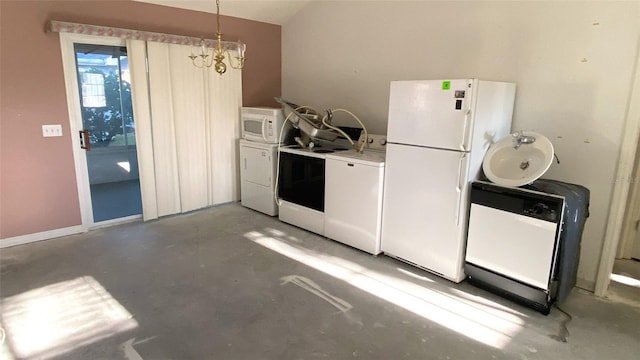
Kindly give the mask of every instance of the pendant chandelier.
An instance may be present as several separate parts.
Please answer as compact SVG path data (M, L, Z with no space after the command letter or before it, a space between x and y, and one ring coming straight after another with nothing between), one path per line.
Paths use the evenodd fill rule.
M220 1L216 0L217 16L216 14L217 28L215 46L211 48L207 47L203 37L200 41L200 54L194 54L193 51L189 57L192 61L193 65L199 68L209 68L213 66L216 72L221 75L226 72L227 66L224 62L225 54L229 59L229 63L232 68L241 70L244 66L246 45L240 42L231 42L222 40L222 35L220 31Z

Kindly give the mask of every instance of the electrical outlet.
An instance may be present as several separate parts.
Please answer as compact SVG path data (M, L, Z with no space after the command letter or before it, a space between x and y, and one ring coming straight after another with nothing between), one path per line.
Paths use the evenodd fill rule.
M43 137L58 137L62 136L62 128L60 124L57 124L53 125L42 125L42 129Z

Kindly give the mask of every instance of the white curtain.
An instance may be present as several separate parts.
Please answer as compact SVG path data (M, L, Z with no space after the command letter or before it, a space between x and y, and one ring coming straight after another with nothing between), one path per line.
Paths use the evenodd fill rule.
M242 105L242 84L241 71L233 69L227 64L228 68L227 72L221 76L211 69L206 71L207 95L208 101L209 127L208 131L211 149L207 152L213 165L209 169L209 197L210 204L219 204L239 200L240 194L239 143L240 133L240 109ZM231 122L227 119L236 119Z
M191 51L190 46L131 40L128 43L135 119L139 138L138 150L143 206L143 216L146 221L161 216L190 211L217 204L239 200L239 180L238 149L240 108L242 103L241 72L230 68L222 77L212 69L197 69L188 57Z
M149 95L148 78L146 67L147 52L146 51L146 43L143 41L127 40L127 47L131 84L133 108L136 130L136 139L139 173L139 177L143 210L143 220L148 220L158 218L158 205L156 195L157 191L155 175L156 176L154 164L154 147L152 135L151 112Z

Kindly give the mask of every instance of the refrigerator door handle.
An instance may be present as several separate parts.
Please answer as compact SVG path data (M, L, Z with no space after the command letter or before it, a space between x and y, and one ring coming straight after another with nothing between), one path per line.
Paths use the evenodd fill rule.
M456 225L460 226L460 216L461 206L462 194L462 190L466 176L464 176L464 171L463 167L466 162L465 160L467 153L462 153L459 161L458 174L458 178L456 190L457 194L456 219Z
M467 109L465 114L463 131L462 142L460 146L460 150L463 151L469 151L466 147L468 140L469 136L468 131L468 125L470 117L471 111L471 109Z

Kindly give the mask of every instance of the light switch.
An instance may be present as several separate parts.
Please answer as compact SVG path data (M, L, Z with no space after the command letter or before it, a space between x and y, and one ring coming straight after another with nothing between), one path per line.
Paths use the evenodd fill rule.
M53 125L42 125L42 129L43 137L57 137L62 136L62 128L60 124L57 124Z

